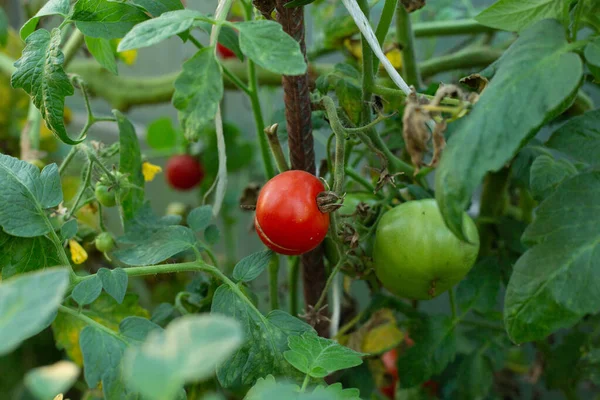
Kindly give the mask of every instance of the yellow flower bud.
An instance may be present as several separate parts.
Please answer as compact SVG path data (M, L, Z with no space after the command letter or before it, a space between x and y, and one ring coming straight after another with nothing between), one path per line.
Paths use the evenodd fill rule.
M76 241L72 239L70 240L69 241L69 245L72 259L75 264L81 264L87 260L88 256L88 255L84 248Z
M142 171L144 178L146 182L152 181L158 173L162 172L162 168L159 166L152 164L149 162L144 162L142 165Z

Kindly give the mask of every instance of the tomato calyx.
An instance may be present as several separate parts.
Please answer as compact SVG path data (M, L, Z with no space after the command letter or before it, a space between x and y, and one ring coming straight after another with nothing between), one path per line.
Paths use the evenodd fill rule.
M336 193L332 191L323 191L318 194L316 199L319 210L324 214L331 213L337 210L343 206L345 194L341 196Z

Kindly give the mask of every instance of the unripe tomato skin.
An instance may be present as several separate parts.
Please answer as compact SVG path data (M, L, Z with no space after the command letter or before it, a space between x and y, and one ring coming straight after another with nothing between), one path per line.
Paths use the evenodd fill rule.
M115 243L113 238L111 234L107 232L102 232L96 237L95 242L95 246L98 251L103 252L108 252L112 251L115 246Z
M200 183L204 177L204 169L197 159L189 155L184 154L182 155L177 155L170 158L166 166L166 177L169 184L172 188L183 191L192 189Z
M299 255L307 252L315 248L322 242L326 235L329 227L329 214L321 213L317 204L317 195L325 190L321 181L313 175L304 171L292 170L280 174L271 179L261 190L258 199L256 208L255 227L260 238L266 246L278 253L286 255Z
M468 272L476 260L479 248L479 238L476 226L470 217L464 212L463 220L466 236L470 243L460 241L445 225L435 199L427 199L404 203L385 213L378 225L373 253L376 275L385 287L397 296L412 299L427 300L437 296L446 291L460 281Z
M219 55L222 59L226 59L235 58L236 56L234 52L228 48L219 43L217 43L217 51Z
M95 195L96 199L102 206L107 207L114 207L116 204L116 200L115 191L108 186L100 182L97 183L95 190Z

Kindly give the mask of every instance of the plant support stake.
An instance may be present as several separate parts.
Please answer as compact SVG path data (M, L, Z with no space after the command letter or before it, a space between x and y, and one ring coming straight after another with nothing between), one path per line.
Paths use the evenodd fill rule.
M283 86L291 165L292 169L307 171L314 175L316 171L311 119L311 105L308 76L308 72L303 75L297 76L282 76L282 86ZM323 257L323 251L321 245L314 250L301 256L305 304L307 308L317 302L325 286L326 278ZM282 25L284 31L298 41L306 61L306 51L304 21L304 7L285 8L285 4L290 0L277 0L276 6L278 22ZM327 336L329 332L329 325L327 321L323 321L315 327L320 336Z

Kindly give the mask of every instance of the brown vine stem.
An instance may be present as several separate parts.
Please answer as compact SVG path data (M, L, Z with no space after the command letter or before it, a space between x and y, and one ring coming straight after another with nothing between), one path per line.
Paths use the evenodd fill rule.
M308 73L298 76L282 76L282 82L285 102L291 165L292 169L302 170L315 174L316 170L313 143L311 117L311 108ZM325 288L326 277L323 259L323 251L321 245L314 250L301 256L305 306L314 306L318 301L321 294ZM278 22L282 25L284 31L299 42L302 51L306 60L306 52L304 18L304 7L290 8L285 8L285 4L290 0L277 0L276 6ZM326 336L329 331L329 322L322 319L315 327L320 336Z

